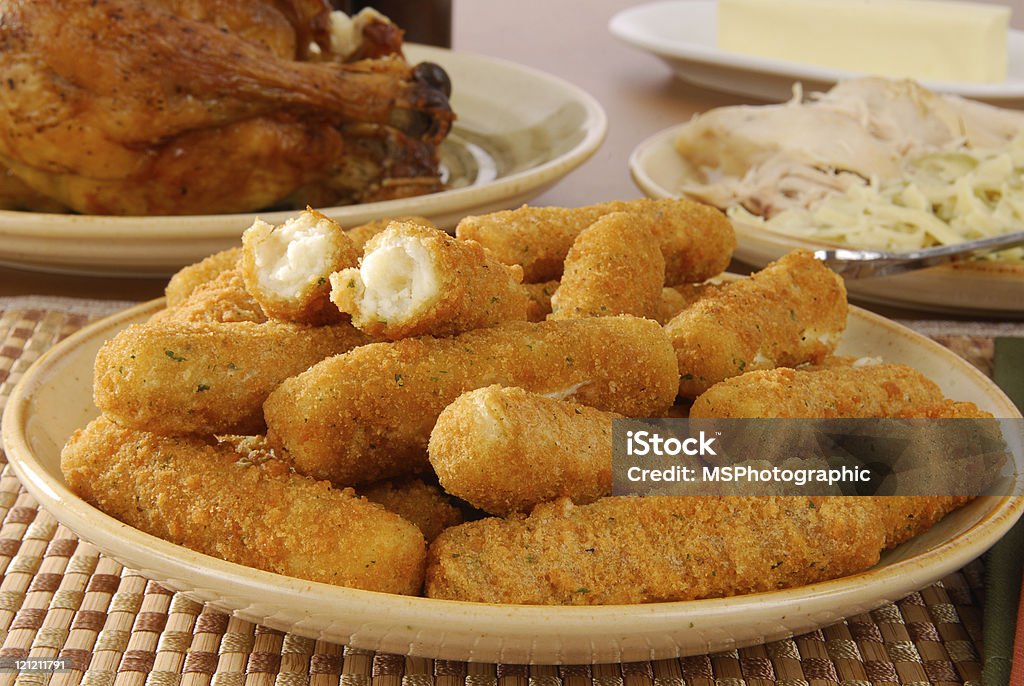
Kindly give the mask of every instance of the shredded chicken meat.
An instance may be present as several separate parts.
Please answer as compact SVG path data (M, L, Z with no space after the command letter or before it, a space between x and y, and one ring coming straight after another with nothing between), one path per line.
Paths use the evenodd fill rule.
M808 209L827 197L874 179L885 181L900 177L906 157L959 147L982 148L1005 146L1024 128L1024 114L930 91L909 80L862 78L840 83L827 93L815 93L805 100L798 88L790 102L776 105L724 107L696 116L675 141L677 150L692 167L696 181L681 189L687 196L726 209L737 206L766 219L790 208Z

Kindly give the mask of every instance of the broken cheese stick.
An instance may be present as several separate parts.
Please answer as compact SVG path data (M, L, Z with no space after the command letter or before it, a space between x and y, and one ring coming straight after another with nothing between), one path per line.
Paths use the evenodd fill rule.
M353 324L368 334L392 340L421 335L448 336L513 320L525 320L529 298L520 284L522 271L517 267L507 267L491 257L475 242L458 240L439 230L412 223L393 222L387 229L369 240L358 268L348 268L331 275L331 298L340 311L352 315Z
M343 318L330 301L330 274L356 264L359 255L351 240L337 223L316 211L308 209L298 216L290 219L280 226L274 226L258 219L242 236L243 245L242 268L247 288L269 316L276 319L314 324L335 323Z
M242 248L239 246L220 251L196 263L186 266L173 275L165 289L165 294L168 308L183 303L196 288L213 280L225 271L236 268L241 264ZM355 249L361 252L368 239L383 231L392 220L396 220L415 223L427 226L435 226L429 219L419 216L403 216L390 219L378 219L349 229L344 232L351 239Z

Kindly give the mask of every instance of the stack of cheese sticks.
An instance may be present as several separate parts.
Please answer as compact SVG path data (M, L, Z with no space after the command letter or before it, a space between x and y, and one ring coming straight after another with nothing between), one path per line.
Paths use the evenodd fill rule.
M927 528L966 498L734 497L611 497L611 421L618 417L786 417L983 416L974 406L948 401L933 383L908 366L858 364L832 355L847 321L843 281L806 252L794 252L746 279L720 279L736 242L729 222L716 209L686 200L644 199L570 209L529 207L462 219L454 237L413 216L347 230L311 209L277 227L257 220L237 247L180 271L167 286L167 309L109 340L96 357L95 402L103 415L72 437L61 455L66 480L80 496L131 526L225 560L305 579L373 590L469 601L542 604L640 603L725 596L790 587L854 573L877 563L881 551Z

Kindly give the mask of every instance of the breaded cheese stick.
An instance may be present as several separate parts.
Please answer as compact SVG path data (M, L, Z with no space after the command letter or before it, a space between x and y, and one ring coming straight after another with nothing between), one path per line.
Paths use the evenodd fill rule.
M352 241L337 223L320 213L308 208L296 217L288 219L282 226L274 226L258 219L243 234L242 272L249 291L271 318L313 324L333 323L341 320L341 315L331 303L329 278L332 273L357 264L358 252Z
M749 371L819 362L834 350L845 327L847 314L846 290L841 278L803 249L790 253L748 278L730 282L686 309L664 327L677 351L681 376L679 394L692 399L718 382Z
M535 283L559 278L562 273L564 260L579 233L605 214L623 209L611 202L575 208L522 206L513 210L506 210L462 218L456 227L456 236L461 239L477 241L506 265L519 264L523 269L525 283Z
M525 289L530 300L527 311L527 317L528 321L535 322L544 321L552 311L551 298L559 286L559 280L544 281L546 282L523 284L523 288Z
M648 224L659 240L665 262L665 284L672 285L687 282L701 282L722 272L728 264L735 246L735 235L731 224L717 208L684 199L639 199L627 201L614 201L578 208L528 207L463 218L455 230L459 238L477 240L503 263L522 265L526 283L546 281L560 276L565 258L578 234L603 215L613 212L625 211L635 216L638 221Z
M385 230L392 221L407 223L412 223L427 227L436 228L435 224L426 217L411 215L386 218L374 220L347 230L346 233L353 242L358 251L362 252L366 244L371 238Z
M788 497L652 497L607 497L588 505L575 506L567 499L539 505L528 518L507 520L490 518L450 528L429 547L425 594L433 598L496 603L586 605L643 603L720 597L775 590L836 578L866 569L877 562L885 539L877 514L858 498Z
M351 314L353 324L368 334L392 340L421 335L448 336L513 320L525 321L529 298L521 285L521 270L517 267L507 267L491 257L475 242L458 240L440 230L411 223L392 222L387 229L368 241L358 268L344 269L330 276L332 300L341 312Z
M975 404L971 402L952 400L948 398L930 405L918 405L903 411L898 416L908 418L982 419L994 418L991 413L981 409Z
M782 368L749 372L716 384L695 399L690 411L690 418L768 418L777 417L800 418L863 418L908 416L919 408L929 407L944 400L941 389L921 373L907 366L891 364L877 364L858 367L839 367L810 371Z
M970 403L959 403L943 399L941 389L917 371L902 365L874 364L860 367L841 366L815 371L781 369L753 372L719 383L697 398L691 408L690 419L751 417L894 418L985 418L991 416ZM901 479L913 479L912 492L928 496L881 496L876 506L884 517L889 544L895 545L925 530L952 509L961 505L1000 470L996 455L973 455L971 459L951 459L957 447L970 444L973 439L966 431L985 427L973 426L959 427L948 422L914 426L915 450L900 459ZM786 440L775 430L763 438L751 434L749 450L757 453L757 446ZM704 458L713 463L728 463L730 458Z
M653 317L660 299L665 277L665 260L661 252L660 243L649 224L638 221L627 212L614 212L602 216L578 235L566 257L560 285L551 299L552 320L625 314L642 317Z
M240 457L234 444L184 437L166 437L121 427L107 417L100 417L73 435L61 453L61 467L69 487L90 504L133 527L185 547L232 562L306 580L398 594L418 594L422 583L425 548L423 536L414 525L347 490L333 490L328 484L292 474L281 461Z
M527 512L539 503L566 496L579 505L612 493L612 420L620 415L526 391L521 388L494 385L464 393L441 412L431 433L428 449L430 461L443 488L448 492L489 513L502 516L517 512Z
M153 323L162 322L182 324L210 325L216 323L248 322L261 323L267 321L267 317L259 303L254 299L248 291L240 268L236 266L226 269L206 282L197 286L185 299L154 314L149 321Z
M371 501L415 524L428 542L437 537L444 529L463 523L464 517L462 512L440 488L419 478L408 478L375 482L359 489L359 494Z
M262 403L279 383L327 357L366 343L367 337L347 323L316 328L290 322L270 321L260 324L242 322L229 324L191 325L168 323L132 325L102 345L95 362L94 399L97 406L127 426L162 434L260 433L263 429Z
M684 310L703 298L712 295L722 286L717 283L703 282L683 284L663 288L659 302L652 317L661 324L665 325Z
M168 308L182 303L199 286L212 280L223 272L238 266L240 261L241 253L241 247L234 247L216 253L194 264L186 266L173 275L165 288L165 295Z
M943 495L930 497L918 496L890 496L874 498L882 516L887 534L887 546L892 547L923 533L946 514L974 499L964 495ZM900 417L930 419L992 419L992 414L981 409L972 403L946 399L930 405L917 405L900 413ZM946 430L952 429L952 425L945 425ZM979 474L973 474L972 478L978 479Z
M947 514L970 502L973 498L966 496L880 496L871 498L882 522L882 527L885 532L885 548L892 548L928 530Z
M496 383L547 393L560 392L577 402L630 416L661 416L673 402L678 373L672 348L660 326L649 320L623 316L535 323L511 322L449 338L421 338L371 344L322 361L304 373L282 382L263 406L271 442L286 449L300 472L346 485L395 476L426 468L428 438L441 411L464 392Z
M720 285L707 282L696 284L683 284L663 287L652 318L660 324L665 324L699 299L714 292ZM528 321L544 321L552 311L551 298L560 285L558 279L544 282L524 285L530 300L528 308Z

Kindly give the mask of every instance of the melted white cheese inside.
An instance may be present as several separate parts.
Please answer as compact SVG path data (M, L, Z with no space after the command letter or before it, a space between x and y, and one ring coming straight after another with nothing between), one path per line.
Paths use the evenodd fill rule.
M289 219L285 224L275 229L258 218L252 227L264 233L263 239L255 246L254 259L259 281L261 287L284 298L295 298L316 275L323 275L328 269L327 261L331 246L330 226L322 222L310 213L304 212L297 217Z
M391 236L382 240L378 246L364 257L359 272L361 287L359 307L363 317L389 322L402 322L417 312L433 303L440 295L440 284L430 254L420 242L407 237Z

